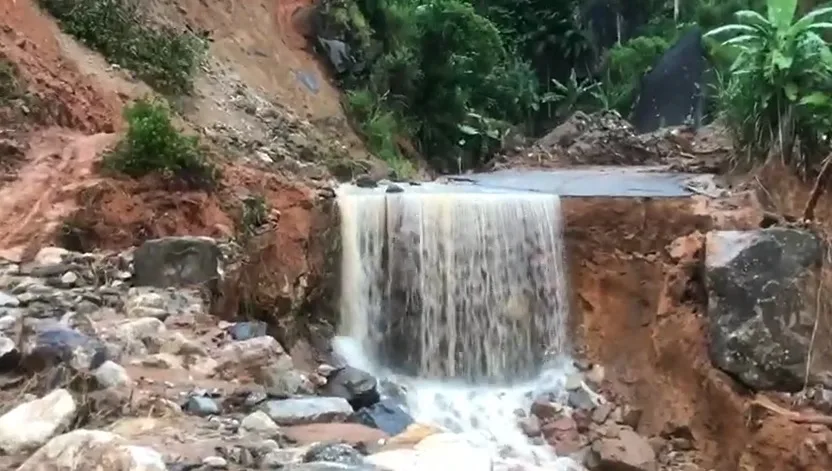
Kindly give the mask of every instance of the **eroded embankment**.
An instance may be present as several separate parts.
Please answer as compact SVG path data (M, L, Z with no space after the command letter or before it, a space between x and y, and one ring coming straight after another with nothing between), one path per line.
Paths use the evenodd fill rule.
M576 327L578 348L590 359L606 366L612 394L644 410L638 431L645 436L657 436L681 427L691 430L701 469L733 470L811 470L829 469L829 452L818 451L818 443L829 443L829 430L791 422L784 417L770 415L757 422L748 415L753 397L738 387L735 381L712 366L708 357L705 309L708 303L703 279L704 233L717 229L756 229L762 220L762 209L751 191L721 201L692 198L643 199L639 198L573 198L564 200L566 252L569 260L572 301L572 324Z

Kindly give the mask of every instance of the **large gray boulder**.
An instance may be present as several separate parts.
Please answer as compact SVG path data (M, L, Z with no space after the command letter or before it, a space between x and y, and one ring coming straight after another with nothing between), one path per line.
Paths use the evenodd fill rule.
M146 241L134 252L134 274L133 285L140 286L173 287L196 285L207 285L214 289L219 280L221 252L216 242L212 238L187 236L185 237L168 237Z
M716 366L734 376L751 388L758 390L798 391L803 387L806 373L806 363L816 316L816 301L824 245L817 236L807 231L783 228L770 228L751 231L715 231L708 234L706 240L706 273L708 293L708 315L710 326L710 358Z

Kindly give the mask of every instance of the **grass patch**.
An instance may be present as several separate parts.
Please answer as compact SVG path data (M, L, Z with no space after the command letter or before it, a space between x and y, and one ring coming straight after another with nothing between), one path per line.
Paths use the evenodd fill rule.
M401 120L391 111L384 109L382 100L367 89L347 92L347 103L350 111L357 121L360 133L364 136L367 147L374 154L386 162L397 178L406 179L414 175L416 170L413 164L402 155L398 148L396 141L397 136L410 135L403 131Z
M0 56L0 104L5 104L12 100L25 97L25 88L24 84L19 77L19 72L16 66L5 57Z
M193 78L204 57L206 46L202 39L188 32L179 32L170 27L154 24L142 8L142 3L136 0L38 0L41 6L58 20L63 30L100 53L109 61L134 72L136 76L161 93L172 95L187 94L193 90Z
M126 135L113 152L107 155L104 160L105 167L133 177L140 177L148 174L155 173L182 181L195 188L210 188L214 186L218 177L217 169L206 159L205 152L200 146L198 136L185 136L173 126L169 109L163 102L139 100L125 109L124 114L128 127Z

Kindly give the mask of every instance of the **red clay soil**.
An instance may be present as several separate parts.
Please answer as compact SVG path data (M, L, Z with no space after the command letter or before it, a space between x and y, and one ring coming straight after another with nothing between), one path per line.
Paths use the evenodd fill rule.
M574 317L587 358L606 366L612 393L644 410L638 432L651 437L686 427L693 434L699 468L723 471L818 471L832 468L832 434L826 426L795 423L783 415L753 406L755 398L710 364L707 352L706 301L701 271L704 248L704 232L713 229L756 229L763 217L761 205L753 203L756 198L751 192L705 206L702 200L601 200L581 199L564 202L567 253L569 257Z

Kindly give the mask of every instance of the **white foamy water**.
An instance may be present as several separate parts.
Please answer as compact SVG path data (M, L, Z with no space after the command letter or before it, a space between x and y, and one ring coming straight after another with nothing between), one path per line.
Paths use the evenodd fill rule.
M461 434L505 464L542 465L551 470L571 470L571 460L557 459L548 445L535 445L517 426L517 410L527 411L535 396L546 393L561 394L572 365L567 360L567 303L560 201L557 195L508 192L495 193L435 191L442 186L409 187L402 193L385 193L383 188L368 190L344 185L338 192L342 231L341 316L340 336L333 346L350 364L406 387L409 410L418 422L437 424Z

